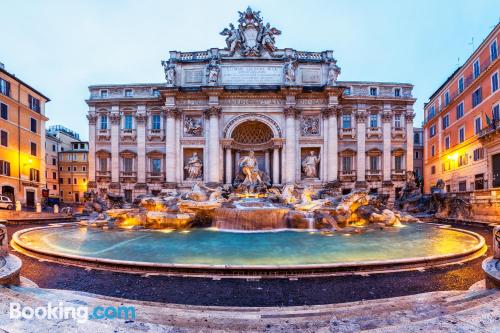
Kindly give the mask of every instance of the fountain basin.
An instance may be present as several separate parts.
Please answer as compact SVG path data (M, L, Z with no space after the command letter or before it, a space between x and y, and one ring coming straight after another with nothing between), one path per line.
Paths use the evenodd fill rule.
M166 272L225 274L272 274L277 271L284 274L302 272L317 273L326 272L398 269L433 265L473 259L484 252L484 240L480 235L463 230L420 223L413 223L399 227L387 228L383 230L371 229L358 234L287 231L273 232L227 232L211 229L193 229L189 231L157 230L105 230L75 226L67 227L53 226L27 229L16 232L13 238L13 246L27 254L50 259L88 264L107 265L129 270L148 270Z

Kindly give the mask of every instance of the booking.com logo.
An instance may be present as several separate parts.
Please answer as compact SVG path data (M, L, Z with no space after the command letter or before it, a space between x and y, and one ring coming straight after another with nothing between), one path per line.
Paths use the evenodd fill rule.
M58 305L54 305L50 302L45 306L40 306L35 308L28 306L21 306L21 304L13 302L14 303L10 303L10 310L9 315L10 319L24 319L31 320L35 319L44 320L60 320L73 319L79 323L83 323L89 320L114 319L134 320L136 315L134 306L96 306L90 311L88 306L74 306L66 305L62 302L59 302Z

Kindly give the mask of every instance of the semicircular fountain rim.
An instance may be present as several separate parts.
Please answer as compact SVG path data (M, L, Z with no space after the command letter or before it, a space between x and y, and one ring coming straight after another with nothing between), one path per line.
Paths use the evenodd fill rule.
M396 267L412 265L423 263L428 267L430 262L441 263L449 260L466 258L478 253L486 247L485 239L480 235L472 231L431 223L413 222L416 223L429 224L470 235L476 238L478 242L475 246L464 252L429 256L404 258L404 259L370 260L366 261L341 262L321 264L273 265L242 265L220 264L199 264L165 263L136 261L118 260L76 255L47 250L43 250L36 248L24 243L20 238L22 234L35 230L55 228L67 228L78 224L52 225L25 229L15 232L12 238L12 242L20 248L29 252L36 253L53 257L74 260L79 262L98 263L122 266L143 267L163 269L187 269L210 270L240 270L244 271L253 270L267 270L271 271L294 270L329 269L335 270L344 268L349 269L365 267L369 269L374 269L378 267Z

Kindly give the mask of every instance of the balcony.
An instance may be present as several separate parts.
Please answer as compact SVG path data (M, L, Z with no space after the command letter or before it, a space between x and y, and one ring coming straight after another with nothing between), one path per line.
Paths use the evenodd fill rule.
M165 134L163 129L149 129L147 135L149 141L160 140L160 141L164 141L165 137Z
M339 180L341 181L348 182L352 182L356 181L356 171L354 170L342 170L340 171L339 172Z
M137 173L134 171L121 171L120 174L120 182L133 183L135 183L137 180Z
M101 171L97 170L96 173L96 178L97 182L107 182L111 181L111 171Z
M393 127L391 133L392 133L392 137L393 139L398 138L404 139L406 136L405 128L401 127Z
M120 135L121 140L124 141L135 141L136 139L136 130L134 129L122 129Z
M97 131L97 141L109 141L111 137L111 134L110 129L100 129L98 130Z
M161 172L148 172L147 175L147 182L150 183L161 183L164 181L165 177L165 173Z
M381 170L375 170L369 169L367 170L366 171L366 177L367 181L381 181L382 179L382 174Z
M406 180L406 171L403 169L392 169L391 174L391 180L396 181L402 181Z
M354 128L342 128L341 127L339 136L341 139L345 137L349 137L354 139L355 137L355 132Z
M496 119L498 120L495 120L489 125L481 130L477 135L478 138L481 139L485 139L490 138L497 133L497 130L500 130L500 120Z
M367 128L366 137L369 138L382 138L382 131L381 127L369 127Z

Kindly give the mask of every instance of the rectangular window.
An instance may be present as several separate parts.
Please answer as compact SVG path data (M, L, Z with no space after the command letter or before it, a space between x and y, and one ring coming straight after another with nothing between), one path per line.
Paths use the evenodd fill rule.
M132 97L133 94L133 90L131 89L125 89L125 97Z
M73 166L73 171L77 172L75 171L77 171L77 167L75 166Z
M350 172L352 169L352 161L351 156L346 156L342 157L342 167L344 171Z
M101 115L100 120L100 129L105 130L109 129L108 128L108 119L107 115Z
M448 127L449 127L449 114L446 114L442 119L442 128L445 129Z
M31 142L31 155L36 156L37 156L37 144L33 142Z
M53 190L57 190L57 185L53 185Z
M434 117L435 115L435 106L433 106L435 105L431 106L428 112L428 119L430 119Z
M402 156L395 156L395 170L400 171L402 170Z
M0 144L3 146L8 147L8 133L6 131L0 130Z
M401 89L399 88L395 88L394 91L394 96L396 97L400 97L401 95Z
M71 184L71 178L66 179L68 180L68 184Z
M106 90L101 90L100 93L100 97L103 98L103 99L108 97L108 91Z
M430 125L429 132L429 137L431 138L435 136L436 134L436 126L434 123L431 127Z
M152 159L151 162L151 172L156 173L160 173L161 171L161 159Z
M436 169L434 165L432 166L431 167L431 174L435 174L436 173Z
M414 133L414 144L416 145L420 145L420 134L418 133Z
M107 172L107 158L99 158L99 170L102 172Z
M374 128L378 127L378 118L377 114L371 114L370 117L370 127Z
M9 96L10 98L10 82L7 81L3 79L0 79L0 93L6 96Z
M63 178L59 178L59 184L64 184L64 179Z
M52 151L55 152L56 150L56 145L52 145Z
M34 111L36 112L40 112L40 100L30 95L28 97L29 104L29 108Z
M475 61L473 65L473 76L475 80L480 74L480 64L479 59Z
M378 156L370 156L370 169L371 171L375 171L379 170L378 167L379 163L378 162L379 159Z
M8 120L8 106L6 104L2 103L0 103L0 117L5 120Z
M52 179L57 179L57 176L56 172L53 172L52 177Z
M132 172L133 170L133 159L131 158L123 158L123 171L126 172Z
M0 174L2 175L9 176L11 175L10 170L10 162L6 161L0 160Z
M473 151L473 160L476 161L480 160L484 158L484 148L478 148Z
M475 134L477 134L481 131L482 127L482 124L481 119L482 118L478 117L476 119L475 117L474 124L474 130Z
M132 115L125 115L124 122L124 129L129 130L131 130L133 122Z
M377 96L377 88L373 87L371 87L370 90L370 96Z
M348 95L347 96L351 95L351 88L349 87L347 88L345 88L344 91L344 95Z
M462 126L459 130L459 143L461 143L465 141L465 128L463 127Z
M460 192L465 192L466 190L466 181L461 181L458 183L459 191Z
M494 106L492 110L492 117L494 121L496 121L500 120L500 104L498 104Z
M77 178L74 178L74 184L77 184Z
M152 116L152 129L155 130L159 130L161 125L161 119L160 115L156 114Z
M463 117L464 115L464 103L462 102L456 106L456 118L457 120Z
M444 105L445 107L448 106L448 105L450 101L449 95L449 91L447 91L446 93L445 91L444 98Z
M479 88L473 92L472 95L472 106L475 107L481 103L482 99L482 90L483 89Z
M52 165L56 165L57 163L55 158L52 158Z
M31 118L30 123L30 128L31 132L36 133L37 133L37 120L33 118Z
M458 81L458 89L459 93L463 92L464 88L464 78L462 77L460 77Z
M342 128L346 129L350 129L351 127L351 115L343 115L342 118Z
M498 50L497 41L495 40L490 46L490 57L491 61L494 61L498 56Z
M152 89L152 95L156 97L159 97L160 95L160 93L158 89Z
M499 83L498 72L497 72L493 74L491 78L491 90L493 94L497 89L498 91Z
M463 154L465 155L460 155L458 161L458 166L462 166L467 165L468 160L467 159L467 154Z
M84 171L86 171L86 167L84 166L82 166L82 171L86 172Z
M396 114L395 116L394 114L394 124L395 128L401 128L401 116L400 114Z
M419 151L415 151L414 154L414 159L418 160L419 158L420 160Z
M40 179L39 174L39 170L31 168L30 169L30 181L40 182L39 181Z
M445 138L445 149L449 149L450 147L450 138L451 137L447 136Z

